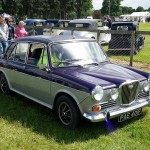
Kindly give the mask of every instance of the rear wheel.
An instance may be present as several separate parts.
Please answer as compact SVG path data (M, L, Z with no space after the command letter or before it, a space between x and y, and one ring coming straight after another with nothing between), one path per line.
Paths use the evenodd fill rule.
M64 128L73 129L77 127L79 123L80 119L80 113L78 108L76 104L73 100L74 99L72 99L67 96L63 95L64 96L60 96L57 100L55 110L56 116L59 122Z
M4 94L8 94L10 91L6 77L4 76L5 75L1 73L0 76L0 92Z

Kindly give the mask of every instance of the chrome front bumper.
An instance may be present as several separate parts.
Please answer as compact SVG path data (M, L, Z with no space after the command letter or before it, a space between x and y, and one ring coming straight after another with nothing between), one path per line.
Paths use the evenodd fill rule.
M122 114L135 110L139 108L140 108L150 105L150 100L148 101L140 102L140 101L135 103L135 104L130 105L132 106L124 107L118 106L118 107L106 109L106 110L101 112L97 114L94 114L84 113L83 116L84 117L92 122L98 122L103 121L107 119L112 119L117 117L121 115Z

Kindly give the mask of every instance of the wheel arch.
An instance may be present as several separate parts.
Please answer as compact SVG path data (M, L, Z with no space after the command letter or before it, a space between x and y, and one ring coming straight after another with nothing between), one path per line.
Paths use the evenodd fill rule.
M55 113L56 117L56 118L60 124L61 125L65 128L70 129L74 129L79 125L81 117L81 113L78 106L77 105L77 104L71 95L70 95L66 93L59 93L56 97L55 102L55 106L53 112Z
M0 72L0 74L3 74L6 78L8 82L8 79L5 73L5 71L4 73L1 69Z
M54 99L53 108L51 109L55 110L56 105L57 101L60 96L64 96L69 97L72 101L77 107L79 110L80 112L80 109L78 105L77 100L78 99L74 98L76 97L66 92L62 91L58 93L57 94Z

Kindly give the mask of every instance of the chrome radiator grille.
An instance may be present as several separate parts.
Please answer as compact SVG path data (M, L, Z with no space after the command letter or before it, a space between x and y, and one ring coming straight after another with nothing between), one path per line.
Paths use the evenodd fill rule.
M135 100L137 92L137 90L139 82L137 81L133 81L129 83L128 82L123 84L120 86L121 100L121 104L129 104L133 101Z

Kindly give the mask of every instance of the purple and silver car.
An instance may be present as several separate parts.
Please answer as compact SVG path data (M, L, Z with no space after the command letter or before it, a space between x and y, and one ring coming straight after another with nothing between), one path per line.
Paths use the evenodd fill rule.
M60 36L31 36L17 39L12 42L4 56L0 60L0 91L5 94L9 93L11 91L16 92L34 101L54 110L58 120L63 127L68 128L75 128L79 124L81 116L92 122L98 122L114 118L118 118L118 122L124 121L133 117L137 116L142 113L142 108L150 103L149 97L150 83L150 74L146 72L127 66L118 65L110 62L102 48L96 40L94 39L82 37L68 36L58 35Z

